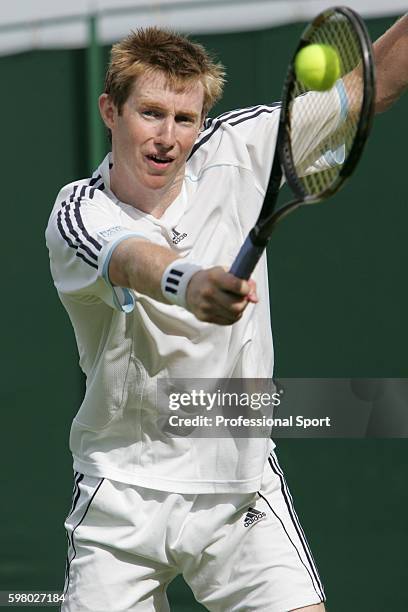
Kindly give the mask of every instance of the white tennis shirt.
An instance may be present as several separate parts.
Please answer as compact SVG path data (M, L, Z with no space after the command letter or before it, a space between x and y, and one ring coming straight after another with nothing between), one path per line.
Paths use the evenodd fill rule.
M187 162L182 191L160 219L119 201L110 189L111 156L107 156L91 178L76 181L64 187L58 195L46 232L53 279L59 295L74 328L82 370L86 376L86 394L72 425L70 442L75 471L155 489L184 493L251 492L259 489L265 461L272 444L269 439L198 439L163 436L158 426L156 391L158 378L272 378L273 356L266 257L262 257L253 276L258 286L259 304L249 305L240 321L231 326L222 326L198 321L190 312L178 306L160 303L136 291L111 286L106 272L114 248L127 237L140 236L206 267L217 265L230 266L260 211L275 147L280 105L254 107L227 113L207 122ZM302 157L306 158L315 144L333 130L344 115L344 97L340 87L323 94L311 93L299 99L297 104L307 104L310 96L321 95L326 103L318 122L302 126Z

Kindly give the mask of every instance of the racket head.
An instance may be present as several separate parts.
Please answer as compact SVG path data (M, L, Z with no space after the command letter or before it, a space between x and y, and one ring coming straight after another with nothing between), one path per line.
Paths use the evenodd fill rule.
M286 181L300 203L305 204L320 202L338 191L354 170L360 158L370 131L374 114L375 92L375 73L372 46L365 24L357 13L348 7L335 7L321 12L304 31L288 69L283 91L278 140L279 154ZM295 58L300 50L307 45L316 43L330 45L337 51L340 61L340 78L329 92L312 92L297 79L294 67ZM301 129L297 128L295 99L299 99L307 93L310 104L303 104L302 113L310 113L310 119L319 115L329 96L338 96L340 105L348 104L347 114L343 117L344 107L340 113L340 119L338 127L319 143L312 153L308 152L306 158L302 158L302 138ZM305 124L305 116L299 124ZM323 169L316 171L320 164Z

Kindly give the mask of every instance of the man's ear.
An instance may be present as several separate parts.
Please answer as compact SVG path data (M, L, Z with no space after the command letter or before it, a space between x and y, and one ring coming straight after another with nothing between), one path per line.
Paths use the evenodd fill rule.
M117 114L116 108L109 94L104 93L100 95L98 103L99 103L99 108L101 116L105 124L108 129L112 129L115 123L115 119Z

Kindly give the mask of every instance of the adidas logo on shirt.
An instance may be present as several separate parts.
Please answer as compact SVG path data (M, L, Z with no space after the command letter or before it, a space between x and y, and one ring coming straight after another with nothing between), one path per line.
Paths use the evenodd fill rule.
M173 244L177 244L186 237L187 237L187 234L185 233L181 233L176 230L174 228L171 230L173 234L172 239Z
M245 517L244 520L244 527L248 527L254 523L265 518L266 518L266 513L264 512L259 511L253 508L249 507Z

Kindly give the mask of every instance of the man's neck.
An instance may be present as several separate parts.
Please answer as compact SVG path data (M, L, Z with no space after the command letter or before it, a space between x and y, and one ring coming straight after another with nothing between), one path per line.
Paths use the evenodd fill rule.
M128 204L141 211L150 214L159 219L175 199L177 198L181 191L183 182L181 175L176 178L172 185L166 187L160 190L156 190L150 189L127 177L122 177L119 168L114 165L110 171L110 189L121 202Z

